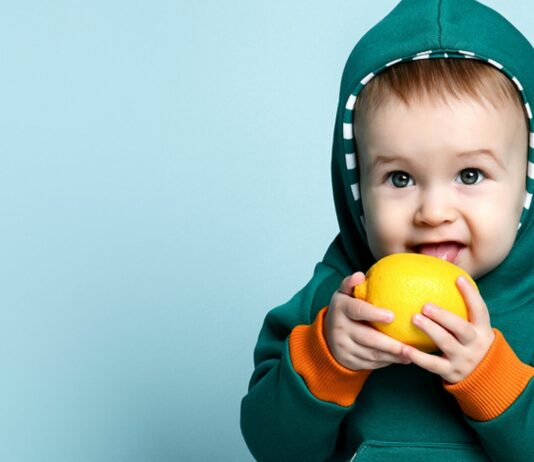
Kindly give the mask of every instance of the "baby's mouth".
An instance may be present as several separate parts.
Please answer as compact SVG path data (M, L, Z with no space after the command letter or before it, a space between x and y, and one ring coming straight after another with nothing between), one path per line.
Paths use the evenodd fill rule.
M451 241L446 242L422 244L415 246L415 251L422 254L434 256L447 261L454 263L462 249L466 246L462 244L457 242Z

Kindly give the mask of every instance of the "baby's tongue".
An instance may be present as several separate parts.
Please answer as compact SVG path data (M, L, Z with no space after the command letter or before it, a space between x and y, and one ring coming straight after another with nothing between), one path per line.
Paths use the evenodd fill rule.
M443 242L445 243L431 244L424 244L419 247L419 252L422 254L434 256L453 263L462 247L462 246L457 243L451 242Z

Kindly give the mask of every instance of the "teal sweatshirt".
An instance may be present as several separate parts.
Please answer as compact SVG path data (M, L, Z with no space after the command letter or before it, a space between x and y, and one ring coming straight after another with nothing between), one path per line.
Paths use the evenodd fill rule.
M483 60L498 69L514 82L525 104L530 130L529 162L534 162L534 125L530 108L534 97L534 48L517 29L495 11L473 0L403 0L381 21L359 40L349 57L342 76L334 135L331 170L339 232L316 267L310 281L290 301L269 311L261 329L254 353L254 368L248 391L241 404L241 430L251 453L259 461L458 461L498 461L529 462L534 460L534 268L534 220L530 206L534 180L527 176L526 199L514 245L506 259L497 267L476 281L488 308L496 338L483 360L469 376L456 384L446 384L440 377L414 365L393 365L372 371L351 371L338 364L327 349L322 331L323 317L332 296L345 277L357 271L366 272L375 261L368 247L361 219L363 213L359 195L354 157L356 147L351 133L352 113L356 96L376 74L402 60L445 58ZM534 164L529 163L529 173L533 176Z

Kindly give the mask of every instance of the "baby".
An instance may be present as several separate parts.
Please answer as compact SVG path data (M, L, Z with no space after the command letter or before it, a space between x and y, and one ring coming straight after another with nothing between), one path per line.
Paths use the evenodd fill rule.
M437 59L412 61L392 67L372 80L362 92L355 109L354 129L360 168L360 186L367 239L372 255L377 259L393 253L414 252L437 256L461 267L475 278L479 278L496 267L505 259L513 245L525 199L528 146L528 118L513 83L489 65L478 61ZM471 285L460 282L459 288L469 302L471 323L429 304L423 308L423 315L414 317L414 323L438 341L447 359L421 353L382 334L361 321L392 322L393 314L352 298L353 287L366 278L359 272L344 280L338 292L333 297L325 319L325 334L330 351L339 363L353 370L374 369L394 363L406 364L411 361L443 377L447 382L456 383L471 373L485 355L494 339L487 309L480 295Z
M534 98L534 50L528 41L498 13L473 0L405 0L361 39L349 57L343 75L336 122L332 164L334 198L340 230L307 285L288 302L268 312L254 353L255 369L241 407L241 429L252 454L260 461L379 461L530 461L534 452L534 287L534 219L530 210L534 172L533 126L529 100ZM365 280L365 272L377 259L399 252L421 253L448 260L467 271L476 281L480 291L460 277L456 284L468 307L468 322L428 301L412 321L438 344L439 354L427 354L373 329L368 321L391 322L394 314L353 297L353 288Z

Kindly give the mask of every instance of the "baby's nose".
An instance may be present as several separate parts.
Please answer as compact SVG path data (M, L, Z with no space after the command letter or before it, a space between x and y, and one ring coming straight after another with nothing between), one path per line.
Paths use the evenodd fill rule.
M452 222L457 218L458 212L451 195L444 191L438 189L422 193L414 218L415 223L419 225L437 226L443 223Z

